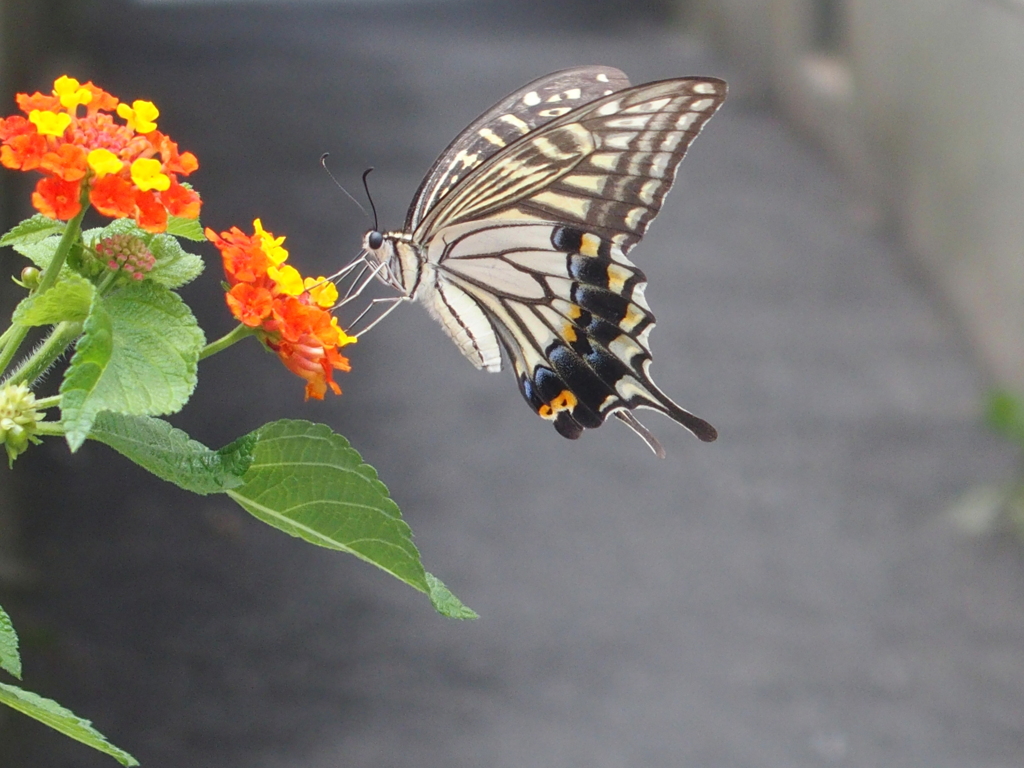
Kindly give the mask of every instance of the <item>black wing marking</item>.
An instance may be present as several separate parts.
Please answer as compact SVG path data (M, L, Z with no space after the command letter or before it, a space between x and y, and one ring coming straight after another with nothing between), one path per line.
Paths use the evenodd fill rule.
M510 94L484 113L459 134L437 159L422 181L407 215L404 231L413 232L426 215L462 180L476 167L508 145L530 132L569 112L573 108L629 86L629 81L625 74L615 68L595 65L575 68L553 73L537 79Z

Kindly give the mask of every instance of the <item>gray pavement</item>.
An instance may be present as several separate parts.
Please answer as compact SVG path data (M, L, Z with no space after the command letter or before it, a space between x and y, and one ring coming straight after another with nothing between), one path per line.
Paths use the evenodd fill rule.
M658 25L626 24L604 31L562 23L530 31L517 15L459 24L444 14L227 8L136 11L99 47L93 76L121 97L151 97L164 112L163 128L200 158L205 223L218 229L261 216L269 229L287 235L295 262L325 271L354 255L365 221L316 165L327 150L335 173L356 192L358 173L369 164L383 226L398 226L421 174L457 131L504 93L547 71L585 62L618 65L636 82L691 73L730 78L734 94L695 143L658 221L633 257L652 279L654 377L670 395L720 429L720 441L706 446L656 414L647 420L670 454L663 462L618 423L566 442L522 403L511 376L477 373L419 307L404 307L355 348L343 398L303 405L300 385L259 349L235 349L206 362L193 406L175 422L217 446L271 418L295 416L328 422L351 439L387 482L417 535L427 565L483 617L472 624L443 620L420 596L359 561L309 546L266 528L218 497L199 499L155 483L95 445L71 459L58 447L25 457L26 547L45 580L8 603L26 638L26 682L80 712L148 766L478 768L609 766L1010 768L1024 763L1024 561L1018 544L997 535L969 536L952 524L946 510L961 491L1008 474L1014 452L980 428L977 407L985 382L955 326L897 245L861 224L841 179L708 50ZM15 721L2 765L64 768L112 764L31 724ZM227 329L212 258L209 276L189 293L211 338Z

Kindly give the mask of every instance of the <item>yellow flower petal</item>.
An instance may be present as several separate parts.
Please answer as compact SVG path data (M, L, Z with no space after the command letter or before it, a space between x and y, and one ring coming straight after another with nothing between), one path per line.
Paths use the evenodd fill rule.
M66 75L62 75L54 81L54 92L57 96L67 93L77 91L81 86L80 82L76 79Z
M64 108L72 111L79 105L84 105L90 103L92 99L92 93L84 88L82 88L80 83L75 79L65 75L57 79L54 83L54 95L58 96L61 104Z
M282 267L269 267L266 274L277 283L279 290L283 293L290 296L299 296L304 290L302 277L298 271L293 267L286 265Z
M57 113L41 110L32 110L29 115L29 121L35 125L39 134L59 137L63 135L72 122L71 116L65 113Z
M155 190L164 191L170 187L170 178L162 172L162 166L160 162L151 158L141 158L134 161L131 166L131 177L136 186L143 191Z
M131 107L123 103L117 105L117 114L127 121L128 127L140 134L145 134L156 130L156 119L160 114L158 108L151 102L143 100L134 100Z
M260 219L258 218L253 221L254 233L261 239L261 248L268 258L274 265L279 266L287 260L288 256L288 251L281 246L286 238L283 236L276 238L271 233L264 230Z
M143 100L134 100L132 106L134 112L135 124L134 129L140 133L149 133L156 129L156 120L160 113L158 109L152 102Z
M333 282L329 281L326 277L321 276L316 278L308 277L304 281L304 286L316 304L322 308L326 309L334 306L338 298L338 293L337 288Z
M345 331L340 328L337 317L331 317L331 325L338 330L339 338L337 345L339 348L358 341L357 337L349 336Z
M98 178L120 171L124 164L115 154L106 149L101 148L90 151L87 157L87 162Z

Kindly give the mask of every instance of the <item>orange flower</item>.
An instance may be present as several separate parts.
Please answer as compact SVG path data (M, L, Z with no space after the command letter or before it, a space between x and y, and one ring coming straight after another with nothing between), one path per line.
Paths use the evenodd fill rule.
M187 176L199 167L194 154L179 152L177 144L155 128L159 110L149 101L137 100L128 105L89 82L84 84L64 75L55 81L52 94L17 94L16 101L27 118L17 114L0 120L0 164L15 170L39 170L45 176L37 185L32 204L43 214L67 220L79 212L82 191L101 214L115 218L133 217L143 229L152 232L165 231L168 215L197 219L202 201L197 193L179 183L178 176ZM115 122L115 114L128 124Z
M114 218L124 218L132 215L135 210L135 201L134 190L131 183L117 175L110 174L94 181L90 196L90 200L95 208L102 214Z
M258 218L254 223L254 235L248 235L236 227L218 234L207 227L204 234L221 252L224 269L230 288L225 297L230 311L244 325L256 329L256 334L269 349L273 350L288 369L306 381L305 398L323 399L328 387L337 395L342 391L332 377L335 370L350 371L349 361L337 350L357 340L343 332L334 317L322 305L330 292L324 290L325 278L303 280L294 268L284 264L289 254L282 245L284 239L264 230Z
M141 228L150 232L163 232L166 228L168 214L160 199L159 194L152 191L146 191L136 188L135 193L136 214L134 217Z
M235 226L231 230L218 235L209 228L205 229L205 234L216 246L221 251L224 269L230 285L234 285L240 282L255 283L266 275L266 271L270 263L260 246L258 238L246 235Z
M55 219L68 220L74 217L81 209L79 198L79 182L68 182L56 177L49 177L39 181L32 196L33 206L44 215Z
M253 328L261 326L272 310L273 296L265 287L257 286L247 283L238 283L226 293L226 301L233 315L242 323Z
M341 395L341 389L333 379L333 370L338 369L347 372L351 370L348 360L337 352L336 347L326 347L314 336L307 334L294 343L285 341L278 342L276 350L280 358L287 368L307 381L305 396L307 400L311 397L317 399L323 399L328 385L336 395Z
M200 210L201 202L198 193L184 186L172 178L171 184L168 190L161 192L160 198L171 215L181 218L192 219L198 218Z
M72 144L60 144L55 151L46 152L40 159L39 168L42 172L50 174L55 177L69 182L78 181L86 175L88 168L86 161L86 152L82 147Z

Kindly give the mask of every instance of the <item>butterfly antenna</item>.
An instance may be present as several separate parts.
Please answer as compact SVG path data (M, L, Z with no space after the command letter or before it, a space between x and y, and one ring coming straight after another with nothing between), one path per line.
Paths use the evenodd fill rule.
M373 212L374 218L374 230L379 232L379 228L376 210L368 186L367 177L374 169L373 167L369 167L362 175L362 179L365 191Z
M320 163L329 176L336 185L361 211L369 219L369 215L365 209L358 200L351 195L344 186L340 184L336 178L327 166L326 161L330 153L324 153L320 159Z

